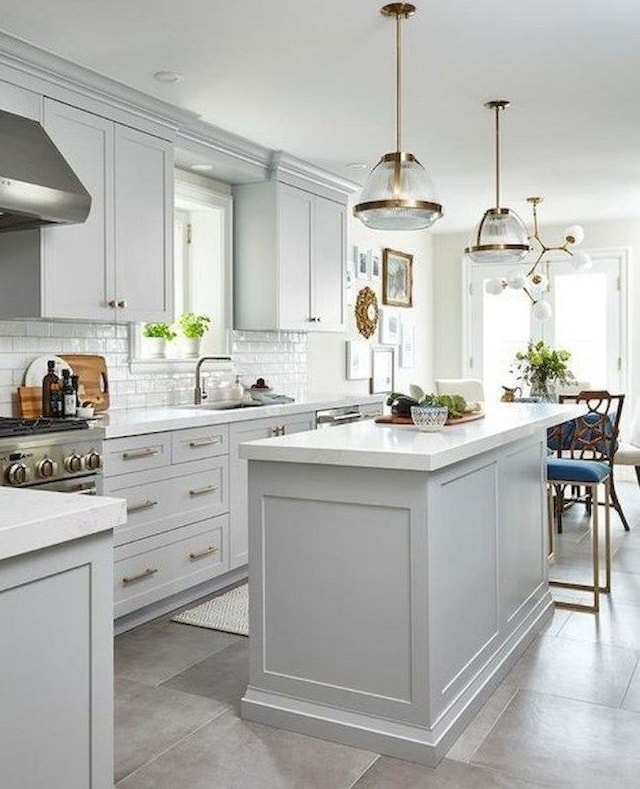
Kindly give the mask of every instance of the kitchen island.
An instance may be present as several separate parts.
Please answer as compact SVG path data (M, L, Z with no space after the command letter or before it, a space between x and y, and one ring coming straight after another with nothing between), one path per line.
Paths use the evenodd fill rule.
M369 422L241 445L241 455L249 460L250 683L241 704L244 718L435 766L504 675L551 616L553 603L548 589L545 487L546 429L582 413L582 407L550 404L497 404L480 420L447 427L440 433L422 433L412 426L385 426Z
M2 728L0 743L0 785L5 789L22 789L26 787L51 787L107 789L113 787L113 586L112 530L126 519L123 500L0 487L0 717Z

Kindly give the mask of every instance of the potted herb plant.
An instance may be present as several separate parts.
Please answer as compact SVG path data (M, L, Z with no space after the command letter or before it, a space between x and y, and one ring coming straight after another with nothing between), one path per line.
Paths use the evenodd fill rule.
M211 320L208 316L202 315L198 315L192 312L187 312L182 315L178 321L179 339L181 351L181 355L185 358L196 358L200 356L200 349L202 337L209 328Z
M167 343L175 339L176 334L168 324L164 323L148 323L144 325L142 334L143 336L143 347L144 355L149 358L162 359L166 357Z
M575 380L573 373L569 370L568 361L571 355L569 351L561 349L552 349L541 340L535 343L529 340L526 352L517 352L514 361L514 367L518 379L523 381L529 385L531 396L538 396L543 400L552 401L556 399L555 388L556 384L565 384Z

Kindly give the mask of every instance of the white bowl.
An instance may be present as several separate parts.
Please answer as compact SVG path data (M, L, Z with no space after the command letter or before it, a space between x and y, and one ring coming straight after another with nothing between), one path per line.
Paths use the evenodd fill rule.
M443 429L448 415L448 408L437 406L411 406L411 416L415 426L420 430L424 432L437 432Z

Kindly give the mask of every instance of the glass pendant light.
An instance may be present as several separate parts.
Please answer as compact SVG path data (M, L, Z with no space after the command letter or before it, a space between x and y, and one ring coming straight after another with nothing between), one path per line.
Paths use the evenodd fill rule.
M486 264L515 264L524 260L530 250L527 230L522 220L513 210L500 206L500 112L510 105L508 100L493 100L484 105L495 112L496 189L496 200L495 207L489 209L485 212L469 246L464 250L471 262Z
M353 209L354 215L368 227L379 230L417 230L427 228L442 216L442 207L435 196L433 187L425 170L413 154L402 151L401 133L402 57L401 21L415 13L415 6L408 3L391 3L382 7L381 14L396 18L396 151L384 155L370 174L361 192L360 201Z

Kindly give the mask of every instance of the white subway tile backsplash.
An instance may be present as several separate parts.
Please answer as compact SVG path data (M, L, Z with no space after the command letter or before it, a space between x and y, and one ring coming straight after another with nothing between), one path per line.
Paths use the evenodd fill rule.
M174 372L151 366L151 370L132 373L129 367L129 325L78 323L66 321L0 321L0 415L10 415L15 408L15 389L23 384L26 367L39 355L72 353L94 353L106 356L111 386L111 408L122 408L184 404L192 401L195 363L186 371L183 366ZM305 394L307 379L307 335L303 332L238 332L231 335L233 370L239 373L244 384L249 387L258 377L264 377L273 388L279 392L298 398ZM230 365L220 364L217 374L221 379L231 379ZM207 367L206 375L216 377L216 364Z

